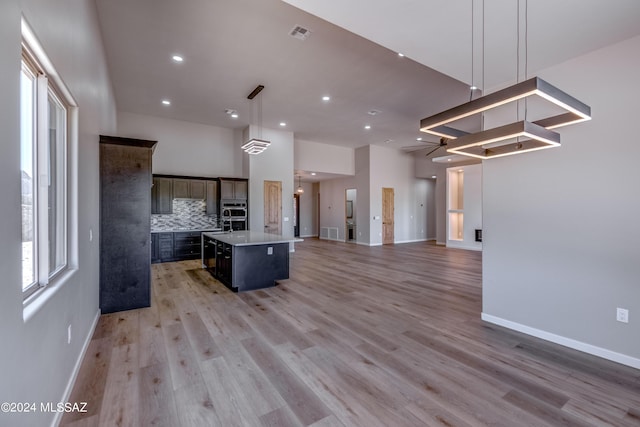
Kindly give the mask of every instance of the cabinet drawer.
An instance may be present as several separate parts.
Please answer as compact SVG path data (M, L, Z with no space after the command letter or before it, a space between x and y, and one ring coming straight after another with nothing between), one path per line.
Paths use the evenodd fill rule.
M194 247L190 248L180 248L175 250L175 257L180 258L184 258L192 256L194 257L198 257L201 255L201 251L199 247Z
M181 239L195 238L200 239L201 235L201 231L192 231L190 232L174 232L174 237L176 240Z

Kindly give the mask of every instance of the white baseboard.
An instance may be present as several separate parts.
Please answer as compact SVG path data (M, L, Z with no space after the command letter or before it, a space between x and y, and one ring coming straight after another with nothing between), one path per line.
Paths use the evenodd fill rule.
M482 320L539 338L570 348L638 369L640 369L640 359L619 353L579 341L534 328L511 321L484 313L481 314Z
M414 240L409 240L395 241L394 244L412 243L420 242L424 242L428 240L429 239L412 239Z
M446 242L444 242L436 241L436 245L442 246L446 246Z
M94 333L101 314L99 308L89 330L79 356L76 361L73 371L60 402L68 402L83 361ZM57 412L52 422L52 427L57 427L61 421L64 414L64 412Z
M308 235L301 235L300 238L317 238L318 236L318 234L312 234Z

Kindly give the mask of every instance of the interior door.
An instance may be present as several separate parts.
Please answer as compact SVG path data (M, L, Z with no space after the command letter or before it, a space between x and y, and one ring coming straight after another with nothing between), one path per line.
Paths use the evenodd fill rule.
M264 233L282 234L282 224L281 220L282 208L282 181L264 181Z
M382 222L383 244L394 244L394 188L382 188Z

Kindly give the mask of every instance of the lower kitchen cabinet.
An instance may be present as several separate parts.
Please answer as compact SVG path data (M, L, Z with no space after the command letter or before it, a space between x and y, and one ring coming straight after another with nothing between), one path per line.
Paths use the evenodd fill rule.
M196 259L201 258L201 231L190 231L188 232L168 232L152 233L151 238L152 250L152 254L151 258L153 263L169 262Z
M174 257L180 260L196 259L201 257L201 232L174 232Z

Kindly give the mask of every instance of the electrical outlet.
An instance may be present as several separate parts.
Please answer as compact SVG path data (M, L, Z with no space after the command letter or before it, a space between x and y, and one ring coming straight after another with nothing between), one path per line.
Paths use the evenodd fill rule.
M71 342L72 331L72 327L70 323L68 326L68 344L72 343Z
M628 323L629 321L629 314L628 309L621 308L617 308L617 311L616 320L623 323Z

